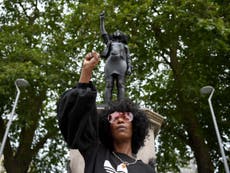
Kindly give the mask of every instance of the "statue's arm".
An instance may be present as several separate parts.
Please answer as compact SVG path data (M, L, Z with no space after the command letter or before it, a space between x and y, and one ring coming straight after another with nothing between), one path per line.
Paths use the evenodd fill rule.
M101 35L103 39L105 44L107 44L109 40L109 36L106 30L105 29L104 20L105 16L105 12L103 11L104 12L100 13L100 29Z
M131 74L132 66L131 64L130 53L128 46L126 44L125 48L127 57L126 55L127 69L126 73L129 75Z

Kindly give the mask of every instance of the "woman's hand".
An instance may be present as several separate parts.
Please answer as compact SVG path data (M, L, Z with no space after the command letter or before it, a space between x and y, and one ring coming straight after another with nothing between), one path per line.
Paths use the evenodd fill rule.
M89 82L91 78L93 69L96 67L100 60L100 54L94 51L93 52L87 53L83 62L81 73L81 75L79 81L81 83L89 83Z

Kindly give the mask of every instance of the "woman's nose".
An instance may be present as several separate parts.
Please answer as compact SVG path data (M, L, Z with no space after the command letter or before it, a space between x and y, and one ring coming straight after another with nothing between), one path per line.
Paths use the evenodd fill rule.
M123 123L124 121L124 117L125 116L121 115L117 118L117 122L119 123Z

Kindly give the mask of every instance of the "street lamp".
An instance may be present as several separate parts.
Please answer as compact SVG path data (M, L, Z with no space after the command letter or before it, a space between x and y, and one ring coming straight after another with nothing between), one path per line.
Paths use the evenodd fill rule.
M15 84L17 91L16 99L15 100L12 111L11 112L9 120L7 124L6 130L1 144L0 153L0 159L1 159L3 152L5 144L9 131L10 127L12 123L15 111L18 101L20 95L20 91L19 88L21 87L25 87L29 85L28 81L27 81L24 79L17 79L15 82Z
M219 145L221 153L222 156L225 169L225 172L228 173L229 173L229 169L227 161L224 150L222 140L220 136L220 135L214 112L212 104L211 99L215 90L212 86L205 86L200 89L201 94L210 94L208 100L211 113L215 129Z

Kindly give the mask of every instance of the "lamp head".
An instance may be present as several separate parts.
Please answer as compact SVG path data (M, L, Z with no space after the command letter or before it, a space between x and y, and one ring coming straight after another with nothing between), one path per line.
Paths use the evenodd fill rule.
M211 86L205 86L201 88L200 91L201 94L209 94L215 89Z
M24 87L29 86L29 82L26 80L22 78L20 78L15 81L15 85L19 87Z

